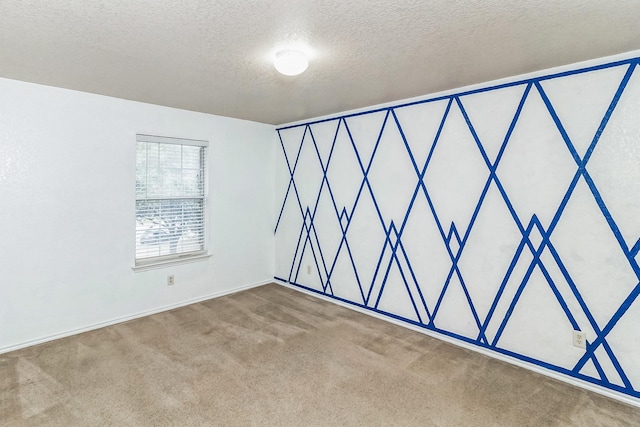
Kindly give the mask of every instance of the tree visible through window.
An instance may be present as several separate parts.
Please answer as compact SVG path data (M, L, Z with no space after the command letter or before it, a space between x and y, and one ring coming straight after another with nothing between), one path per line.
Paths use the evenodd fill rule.
M136 265L144 265L180 257L205 254L205 171L207 142L145 135L137 135L136 164Z

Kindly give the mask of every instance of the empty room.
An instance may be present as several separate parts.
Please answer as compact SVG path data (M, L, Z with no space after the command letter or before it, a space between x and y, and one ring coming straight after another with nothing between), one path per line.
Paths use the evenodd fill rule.
M0 0L0 426L640 426L640 41L638 0L344 1Z

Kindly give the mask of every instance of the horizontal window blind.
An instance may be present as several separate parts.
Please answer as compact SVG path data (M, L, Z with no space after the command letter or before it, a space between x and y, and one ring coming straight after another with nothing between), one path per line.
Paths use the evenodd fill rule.
M137 135L136 166L136 265L142 265L205 253L205 187L207 142L201 141L144 135Z

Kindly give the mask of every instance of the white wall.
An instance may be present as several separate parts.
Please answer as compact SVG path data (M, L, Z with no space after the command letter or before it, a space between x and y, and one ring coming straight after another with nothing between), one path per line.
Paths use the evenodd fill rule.
M273 126L174 109L4 79L0 81L0 352L46 338L240 288L269 280L273 271L273 212L272 189ZM209 158L208 241L211 258L206 261L134 273L135 189L135 137L137 133L209 140ZM166 284L166 274L175 274L176 284L169 288Z
M550 70L530 76L503 80L504 87L465 93L461 90L426 98L424 103L392 105L280 128L276 164L276 210L282 210L276 233L276 277L285 282L343 301L500 356L506 356L584 384L594 384L640 403L640 300L640 254L640 70L635 59L619 65L548 78ZM585 331L594 355L572 345L573 329ZM295 168L294 185L289 185L289 168ZM580 65L606 64L611 58ZM587 174L578 171L584 160ZM482 85L464 90L488 88Z

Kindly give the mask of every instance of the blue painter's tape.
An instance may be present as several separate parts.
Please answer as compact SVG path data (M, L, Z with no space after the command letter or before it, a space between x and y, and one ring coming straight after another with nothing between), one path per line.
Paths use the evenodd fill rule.
M288 277L276 279L328 297L498 353L634 397L640 397L639 384L633 385L608 336L640 296L640 281L606 320L598 322L554 244L554 233L581 180L587 186L619 247L619 253L640 280L640 267L635 259L640 251L640 240L627 242L588 169L588 164L639 63L639 57L626 60L492 86L414 102L279 128L278 136L289 179L273 233L292 226L283 222L285 208L289 202L302 220ZM538 93L575 165L575 172L546 229L535 213L526 218L516 210L498 173L498 167L523 112L523 108L532 93ZM507 349L501 339L535 271L540 273L569 324L576 330L592 329L595 334L583 355L571 369ZM425 183L425 177L435 153L442 146L441 135L453 107L460 112L486 167L486 174L478 200L473 200L473 212L467 224L445 220L432 198L433 183ZM480 315L459 264L465 253L471 232L476 228L479 214L492 187L496 190L519 234L519 243L499 284L490 299L490 305L486 314ZM626 66L625 72L584 156L580 156L541 82L605 69ZM385 217L370 175L385 129L398 131L409 159L412 179L411 195L404 217L393 220ZM495 159L491 161L465 106L469 95L511 87L524 85L523 92ZM448 257L446 277L442 283L421 283L415 268L420 259L407 251L405 231L417 201L425 202L437 231L434 244L442 245ZM404 129L396 114L396 108L445 100L447 104L424 164L418 164ZM338 206L333 192L341 183L329 179L338 134L342 132L355 157L354 169L359 183L353 206ZM365 275L351 250L359 237L350 231L364 199L368 199L375 212L372 231L385 237L381 248L371 248L373 264ZM465 336L446 329L438 322L445 298L454 285L464 296L464 310L468 309L478 331L471 336ZM351 133L352 118L374 113L384 113L384 119L374 141L370 157L365 157ZM406 292L408 309L417 320L379 309L379 305L393 269L399 272L401 286L394 292ZM333 295L339 256L346 256L360 293L355 302ZM301 195L299 185L306 171L298 171L303 147L306 155L315 155L322 175L312 201ZM340 228L335 254L322 246L316 226L320 203L326 203L323 212L333 212ZM328 157L323 160L314 131L314 124L333 122L335 126ZM318 290L302 284L299 275L305 256L313 261L313 273L321 285ZM287 152L281 130L304 127L301 141L286 141L300 145ZM603 357L608 359L624 385L613 384L612 371L608 376L603 368ZM590 360L598 374L594 377L580 373ZM524 262L524 275L515 277L516 267ZM487 336L490 325L498 325L491 340ZM506 312L499 312L498 307L506 307ZM541 236L540 243L532 235Z

